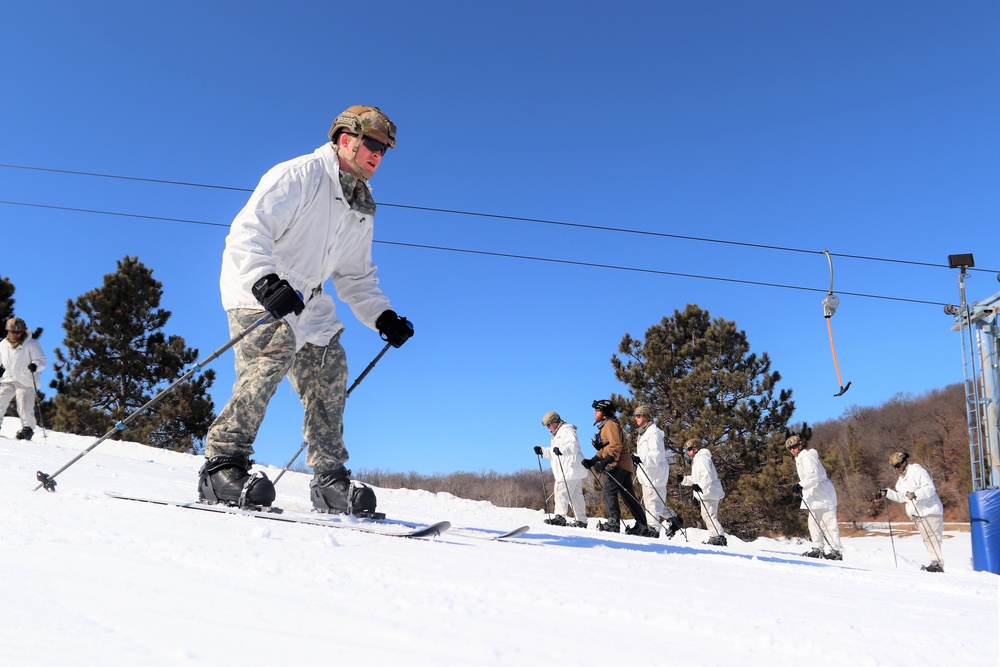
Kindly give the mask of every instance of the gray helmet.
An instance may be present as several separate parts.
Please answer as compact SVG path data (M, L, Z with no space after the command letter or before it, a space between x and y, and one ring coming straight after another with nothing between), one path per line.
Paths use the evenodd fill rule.
M562 420L559 414L553 411L549 411L543 415L542 420L542 425L546 427L554 423L561 423Z

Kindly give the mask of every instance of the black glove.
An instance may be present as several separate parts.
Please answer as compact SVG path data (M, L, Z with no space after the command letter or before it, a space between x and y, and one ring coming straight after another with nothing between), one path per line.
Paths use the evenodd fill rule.
M802 486L797 483L792 486L792 492L795 498L800 499L803 497L802 490Z
M414 326L404 317L400 317L392 310L387 310L380 314L376 322L376 327L382 339L388 342L394 347L399 348L414 334Z
M615 461L614 456L608 455L599 459L595 463L593 467L599 471L604 471L609 464Z
M675 475L675 479L677 484L679 484L683 481L684 475L679 473Z
M541 457L542 453L542 448L539 446L535 446L533 449L535 454Z
M1 365L0 366L0 376L2 376L3 375L5 371L5 367Z
M590 470L595 464L595 460L598 458L596 457L592 458L594 459L583 459L582 464L586 469Z
M592 445L593 445L595 449L600 450L603 446L599 433L594 436L592 441Z
M917 496L916 495L913 491L909 491L905 494L908 499L912 500L916 500Z
M36 372L37 370L37 366L34 362L30 362L27 366L28 370L32 373Z
M552 452L557 456L562 456L562 453L558 447L553 447Z
M642 460L641 459L638 455L634 453L630 453L631 459L634 465L640 465L642 464Z
M887 493L888 489L882 488L877 491L874 495L872 499L873 503L875 501L881 500L887 497Z
M298 315L303 311L305 305L301 297L291 286L286 279L281 279L275 274L268 274L254 284L251 291L260 304L275 318L279 319L291 313Z
M696 483L695 483L691 485L692 490L696 492L701 493L702 491L701 486Z

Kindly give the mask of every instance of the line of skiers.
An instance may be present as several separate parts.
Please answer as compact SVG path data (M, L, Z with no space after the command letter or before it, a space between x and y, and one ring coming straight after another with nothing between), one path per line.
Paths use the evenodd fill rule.
M550 525L588 527L582 480L595 471L605 473L604 483L594 475L603 496L606 520L597 524L598 531L621 532L620 499L635 518L634 526L624 528L627 534L651 537L671 537L683 528L683 521L665 502L671 458L664 445L664 433L653 422L651 408L639 405L633 414L639 432L634 454L625 445L613 403L605 398L592 403L598 433L592 442L597 452L591 459L583 456L575 425L565 423L557 412L546 412L541 421L552 435L549 447L534 446L535 454L550 460L554 481L554 514L544 521ZM794 458L799 481L791 489L806 513L812 548L803 556L842 561L843 553L837 517L837 494L815 450L808 448L800 436L794 435L785 440L785 448ZM930 572L944 572L944 562L941 546L943 535L943 506L928 472L921 465L908 463L908 453L895 451L890 457L890 463L899 475L894 489L881 489L874 500L885 499L904 503L933 561L920 569ZM700 440L693 438L684 442L684 453L691 461L691 474L676 473L677 484L691 488L709 535L708 545L727 546L726 535L718 516L719 502L725 495L710 453ZM641 505L634 493L633 475L638 478L642 492ZM571 508L575 521L567 520Z
M31 440L37 424L35 416L35 402L40 372L47 366L47 359L39 343L34 340L23 319L18 317L12 317L6 322L5 329L6 335L0 342L0 419L6 414L11 401L15 401L16 408L22 428L15 434L16 439Z

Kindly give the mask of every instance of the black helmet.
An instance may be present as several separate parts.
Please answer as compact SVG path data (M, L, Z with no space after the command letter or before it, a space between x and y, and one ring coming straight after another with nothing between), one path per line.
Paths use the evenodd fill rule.
M615 408L613 403L607 399L598 399L592 402L592 409L602 412L607 418L613 417L615 413Z

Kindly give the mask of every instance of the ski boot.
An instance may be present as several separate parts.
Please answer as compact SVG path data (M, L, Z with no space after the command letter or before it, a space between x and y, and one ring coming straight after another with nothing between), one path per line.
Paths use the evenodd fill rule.
M620 533L620 526L618 521L607 520L607 521L598 523L597 526L598 531L605 532Z
M637 524L632 527L627 527L625 533L629 535L652 538L659 538L659 531L655 528L652 527L647 524Z
M33 429L30 427L24 427L15 434L15 438L19 440L31 440L33 435Z
M725 535L717 535L709 538L709 539L705 544L717 546L727 546L727 541Z
M575 520L569 524L569 527L578 528L587 528L589 524L585 521Z
M938 573L942 573L944 572L943 568L938 561L933 561L928 565L920 567L922 571Z
M267 511L275 499L276 494L273 484L263 472L249 472L253 463L247 456L231 455L209 457L199 472L199 502L207 504L222 504L248 509Z
M832 550L823 556L826 559L831 560L842 561L843 559L842 552L837 550Z
M661 517L661 519L666 521L666 536L668 539L673 537L676 533L682 529L684 525L683 519L678 514L671 517Z
M814 548L809 551L802 554L802 556L812 558L823 558L824 554L823 550L819 548Z
M561 515L556 514L551 517L544 520L544 523L555 526L566 526L567 522L565 518Z
M382 519L386 515L376 512L376 497L373 489L368 485L350 480L351 471L344 468L322 473L315 473L310 483L310 494L315 511L332 514L350 514L365 518Z

